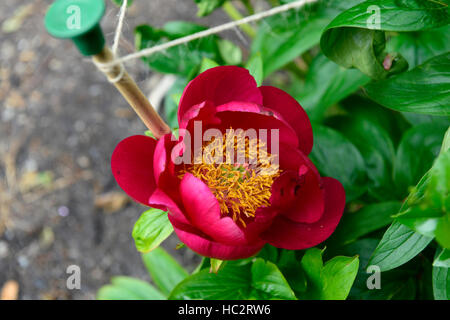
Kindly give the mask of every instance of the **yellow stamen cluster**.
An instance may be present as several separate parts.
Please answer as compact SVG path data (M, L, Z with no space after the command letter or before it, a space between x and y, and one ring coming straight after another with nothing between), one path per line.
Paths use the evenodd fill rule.
M222 138L216 138L202 146L201 153L193 157L193 165L185 165L178 176L182 178L187 171L206 183L219 202L222 216L229 216L244 227L248 221L255 217L255 212L259 207L268 206L273 182L280 174L279 166L275 155L268 153L266 143L257 138L246 136L243 130L234 130L230 128Z

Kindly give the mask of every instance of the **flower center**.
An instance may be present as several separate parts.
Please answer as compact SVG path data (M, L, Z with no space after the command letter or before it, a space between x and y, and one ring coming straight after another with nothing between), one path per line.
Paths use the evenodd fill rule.
M203 144L201 151L194 155L193 164L184 166L179 175L181 179L187 171L207 184L219 203L222 216L228 216L245 227L247 223L255 217L256 210L260 207L270 205L271 188L274 181L280 174L278 162L276 162L277 156L267 152L267 144L258 138L246 136L243 130L235 130L230 128L223 136Z

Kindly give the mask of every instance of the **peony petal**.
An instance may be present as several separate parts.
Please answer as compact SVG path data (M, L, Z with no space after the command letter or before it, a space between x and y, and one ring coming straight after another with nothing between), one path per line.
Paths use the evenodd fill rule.
M239 111L224 111L216 113L216 117L221 120L219 125L213 126L225 133L228 128L247 130L255 130L258 137L261 137L261 129L266 130L268 150L266 151L271 152L271 143L272 145L271 137L273 129L278 129L279 139L279 145L284 144L296 149L298 146L298 139L292 128L282 119L278 119L269 115L251 112Z
M116 147L112 155L111 162L111 166L112 172L119 186L131 197L136 201L148 206L148 200L156 188L156 184L154 176L153 165L153 160L156 144L156 140L142 135L135 135L122 140Z
M311 152L313 145L313 133L311 124L306 112L294 98L284 91L272 86L263 86L259 88L263 96L263 106L272 110L285 119L292 127L295 130L299 140L299 149L307 155Z
M183 178L180 185L180 191L183 204L186 209L186 213L193 225L217 241L228 244L247 244L244 232L230 217L221 217L219 203L207 185L199 179L187 172Z
M324 241L333 233L341 218L345 207L345 192L340 182L332 178L323 178L322 182L324 191L325 201L325 210L320 220L312 224L302 223L297 223L285 217L280 215L275 218L274 222L268 230L261 235L261 238L276 247L292 250L300 250L312 247Z
M181 98L179 106L178 119L180 124L184 115L190 108L207 100L211 101L216 105L220 105L232 101L252 102L261 105L262 103L262 96L260 91L257 87L256 82L246 69L234 66L219 66L208 70L202 73L192 80L186 87Z
M216 242L193 231L180 228L181 227L175 221L174 226L174 230L181 242L194 251L203 256L223 260L234 260L247 258L252 256L261 250L265 243L261 241L250 245L228 245ZM169 215L169 219L172 223L173 218Z
M177 203L174 201L165 193L160 189L156 189L154 193L151 196L149 200L149 205L153 207L158 207L156 208L164 207L168 210L169 214L175 219L181 223L188 224L190 223L185 216Z
M298 184L293 188L285 190L286 193L291 193L294 198L291 206L287 209L283 211L283 215L293 221L301 223L308 223L308 224L316 222L321 218L324 212L325 205L324 196L324 192L321 187L319 178L314 173L307 169L307 171L302 174L298 175Z

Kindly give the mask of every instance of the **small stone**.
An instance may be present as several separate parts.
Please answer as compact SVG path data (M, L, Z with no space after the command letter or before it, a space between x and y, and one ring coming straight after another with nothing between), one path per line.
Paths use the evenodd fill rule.
M62 206L58 208L58 214L62 217L66 217L68 216L70 212L69 208L65 206Z
M77 163L81 168L85 168L89 167L90 163L90 161L88 157L84 156L81 156L77 158Z
M9 252L9 248L7 242L5 241L0 241L0 259L5 258L7 257Z
M29 263L29 262L28 258L22 255L20 255L17 259L18 262L21 267L24 268L24 269L28 267Z

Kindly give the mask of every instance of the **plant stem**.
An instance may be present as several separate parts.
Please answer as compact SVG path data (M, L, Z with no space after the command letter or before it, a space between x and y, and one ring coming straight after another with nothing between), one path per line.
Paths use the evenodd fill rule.
M251 15L255 13L254 9L250 1L251 0L241 0L246 8L249 14Z
M277 0L269 0L269 1L273 8L274 7L279 5L279 1Z
M222 8L232 20L236 21L241 19L244 18L242 15L234 6L230 1L228 1L223 4ZM256 31L248 24L243 24L239 26L243 32L245 32L250 38L254 38L256 35Z

